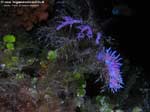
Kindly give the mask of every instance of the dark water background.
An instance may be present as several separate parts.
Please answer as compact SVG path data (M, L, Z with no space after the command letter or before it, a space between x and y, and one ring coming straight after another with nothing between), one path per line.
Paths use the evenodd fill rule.
M133 65L142 66L147 74L148 72L149 74L149 66L148 66L150 61L149 48L149 38L147 34L146 36L146 30L145 30L147 25L146 18L144 15L145 12L143 7L142 2L139 2L135 0L93 0L94 7L96 11L96 16L99 18L106 19L104 20L111 18L110 24L109 22L107 26L107 27L104 28L105 32L109 35L113 36L119 43L119 48L125 57L128 57ZM132 13L131 15L127 15L123 14L113 15L111 11L115 6L119 6L124 5L128 7ZM145 77L149 77L148 75Z

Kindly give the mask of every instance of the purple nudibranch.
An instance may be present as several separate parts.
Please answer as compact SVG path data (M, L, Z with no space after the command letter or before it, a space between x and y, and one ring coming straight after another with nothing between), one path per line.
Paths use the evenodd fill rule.
M63 28L63 27L70 26L70 28L71 28L73 24L81 24L82 22L81 18L80 20L71 18L70 16L64 16L63 19L64 20L66 21L61 21L61 24L57 26L56 30L59 30Z
M110 47L109 49L105 49L102 51L98 53L97 58L100 62L101 61L105 62L105 64L107 68L107 79L105 79L108 84L108 88L114 93L118 91L120 89L124 87L122 85L124 84L122 78L120 68L122 64L119 62L122 58L121 59L119 54L117 55L116 56L116 51L112 51Z
M79 29L80 31L77 36L78 39L81 39L85 37L85 35L90 39L93 37L93 31L92 30L92 28L89 25L80 25L80 26L77 26L77 29ZM83 36L80 36L82 34ZM84 36L84 37L83 37Z
M97 46L99 44L102 36L103 35L99 32L98 31L97 36L95 42Z

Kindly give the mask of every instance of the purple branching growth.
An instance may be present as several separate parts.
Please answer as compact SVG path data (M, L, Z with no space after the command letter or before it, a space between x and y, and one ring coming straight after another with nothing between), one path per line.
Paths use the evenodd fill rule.
M73 24L81 24L82 22L82 20L78 20L74 19L69 16L64 16L63 19L64 20L66 21L61 21L61 24L57 26L56 30L59 30L63 28L63 27L70 26L70 28L71 28Z
M123 88L122 85L123 85L123 81L121 75L120 68L122 64L119 62L122 58L120 58L120 55L116 55L116 51L112 51L111 48L107 49L103 51L98 54L97 59L100 61L104 61L108 71L107 78L109 79L104 79L108 81L108 86L113 93L117 92L119 89Z
M100 42L102 35L99 31L97 34L96 41L95 42L97 46Z
M80 31L77 36L78 39L81 39L85 37L85 34L90 40L93 36L93 33L92 28L88 25L81 25L76 28L80 30ZM81 37L81 35L82 35L82 36Z

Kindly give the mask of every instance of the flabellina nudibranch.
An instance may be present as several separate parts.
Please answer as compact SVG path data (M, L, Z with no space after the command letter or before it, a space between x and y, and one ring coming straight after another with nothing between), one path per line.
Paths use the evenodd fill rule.
M120 68L122 64L118 61L122 60L122 58L120 58L120 54L116 55L117 51L112 51L112 49L111 48L107 49L103 49L103 51L99 52L97 56L98 61L103 61L105 64L107 72L107 74L104 74L109 76L104 76L108 78L103 80L105 80L108 87L113 93L117 92L119 89L123 88L123 83L124 85L122 78Z
M102 36L102 33L98 32L97 35L95 42L97 46L99 44Z
M93 36L93 32L91 27L89 26L91 25L82 25L75 27L81 31L77 34L77 39L79 39L79 40L84 38L86 34L86 37L87 35L88 39L91 39Z
M70 28L71 28L73 24L81 24L82 22L81 18L79 21L79 19L75 19L69 16L65 16L61 18L65 21L61 21L61 24L58 25L56 29L57 30L59 30L63 28L63 27L70 26Z

